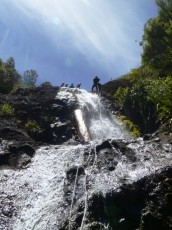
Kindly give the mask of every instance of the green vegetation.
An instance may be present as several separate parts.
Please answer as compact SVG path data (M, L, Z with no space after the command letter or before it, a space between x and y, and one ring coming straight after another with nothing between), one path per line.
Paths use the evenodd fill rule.
M35 120L30 120L25 124L25 128L26 130L29 134L38 133L42 132L42 130L38 124Z
M3 104L0 106L0 116L6 117L10 117L14 116L14 109L11 107L13 106L11 106L7 103Z
M10 57L5 63L1 58L0 61L0 93L7 94L11 93L15 93L19 88L26 89L26 88L33 89L36 87L36 84L38 76L37 72L34 70L33 69L24 71L23 75L20 75L16 69L15 66L15 61L13 57ZM53 85L49 82L47 81L45 82L44 82L39 86L44 87L51 86Z
M20 75L15 68L15 63L14 58L10 57L6 62L3 62L0 58L0 93L9 93L12 89L14 85L20 83L21 81L21 77Z
M23 78L23 84L26 86L30 87L34 87L36 83L38 76L37 72L36 71L31 69L32 70L28 70L24 71Z
M143 65L150 65L153 69L158 70L161 76L168 75L172 73L172 19L172 1L170 0L156 0L156 1L158 8L158 16L155 18L148 20L148 21L145 26L144 30L143 41L142 40L141 44L143 47L142 61Z
M129 87L123 88L124 87L119 87L116 92L114 96L114 97L118 104L118 107L119 105L121 109L124 105L127 99L127 96L129 92Z
M148 100L152 101L156 107L156 112L158 120L159 120L163 123L169 124L169 126L172 122L172 79L171 77L167 77L163 79L159 78L151 81L149 80L146 86L148 93Z
M42 82L44 83L40 84L40 87L49 87L53 85L51 83L47 81L48 82Z
M13 57L10 57L5 63L1 58L0 61L0 93L7 93L13 92L17 90L17 88L30 87L35 87L38 75L35 70L28 70L24 72L23 76L19 74L15 67L15 61Z
M172 0L158 0L156 1L158 8L158 17L149 20L145 25L143 39L141 43L143 48L142 59L142 66L136 69L131 70L131 72L114 81L111 85L110 91L113 96L114 103L115 103L121 114L126 116L124 122L131 128L130 122L134 123L137 127L138 124L141 133L154 132L160 124L164 124L170 128L172 125ZM120 79L121 84L118 83Z
M135 126L134 123L129 120L128 120L126 116L122 116L121 114L120 118L123 122L128 128L132 133L135 138L136 136L136 138L140 136L140 133L139 128L136 124Z

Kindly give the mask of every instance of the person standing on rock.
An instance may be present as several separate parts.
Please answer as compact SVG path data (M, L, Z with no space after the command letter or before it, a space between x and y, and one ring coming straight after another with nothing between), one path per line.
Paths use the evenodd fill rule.
M100 79L100 78L97 77L99 76L95 76L94 80L93 78L92 92L94 91L94 88L96 88L97 93L99 93L101 89L101 84L99 83Z

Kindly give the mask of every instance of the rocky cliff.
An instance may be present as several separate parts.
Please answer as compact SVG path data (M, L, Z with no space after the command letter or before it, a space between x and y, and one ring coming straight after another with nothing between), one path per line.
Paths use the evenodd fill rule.
M75 121L73 115L74 109L77 105L64 99L59 100L56 96L59 89L60 88L48 86L46 87L39 87L31 89L18 89L15 93L11 94L0 94L0 105L9 104L14 111L14 113L12 116L6 115L0 115L0 139L2 144L3 139L9 143L4 145L4 152L0 156L0 165L12 165L18 167L18 162L23 153L27 153L27 146L35 148L47 144L60 144L67 141L72 138L78 140ZM27 125L30 121L33 126L27 128ZM10 160L12 156L13 160ZM28 154L30 159L31 156Z
M117 139L105 140L93 143L81 143L77 129L77 125L74 115L74 111L78 106L75 95L70 99L63 97L56 97L59 87L40 87L30 90L19 89L16 93L7 95L3 94L0 95L0 104L8 103L14 110L14 116L6 116L4 115L0 117L0 169L3 174L5 169L10 169L13 176L17 173L27 174L27 170L38 154L47 155L51 155L51 145L56 150L60 145L70 149L74 145L77 149L71 151L71 156L72 160L68 163L63 180L62 191L63 201L59 209L53 211L54 215L60 216L59 210L63 209L57 225L53 225L49 220L49 225L43 224L41 229L59 229L63 230L68 229L108 229L131 230L138 229L142 230L155 229L160 229L167 230L172 229L172 157L172 147L170 139L163 140L156 135L145 135L143 139L122 140ZM21 200L27 198L31 192L29 183L23 182L14 195L10 190L10 177L6 171L0 179L1 183L0 189L1 193L0 202L0 229L6 230L19 229L13 226L14 221L23 207L19 197L21 196ZM35 121L33 129L28 129L26 124L30 121ZM81 149L76 146L82 146L83 150L82 154L82 158L79 164L75 162L81 155ZM24 229L40 229L29 226ZM113 109L109 103L106 108ZM27 204L28 209L33 205ZM35 222L40 225L41 220ZM43 145L46 150L41 150ZM66 155L66 160L70 157ZM58 167L57 162L55 167Z

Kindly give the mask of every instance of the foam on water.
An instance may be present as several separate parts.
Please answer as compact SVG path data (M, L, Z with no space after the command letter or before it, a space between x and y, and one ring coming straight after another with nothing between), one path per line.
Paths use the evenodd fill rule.
M64 211L64 202L63 198L64 192L63 190L64 180L66 176L66 171L69 167L74 165L78 165L82 163L83 151L83 146L79 145L80 146L52 146L41 148L37 152L31 164L28 168L20 170L1 170L1 178L5 177L4 178L4 184L0 184L2 185L4 191L8 191L8 195L13 196L18 210L16 215L13 220L13 225L12 229L19 230L27 229L28 230L40 230L57 229L58 222L61 216Z

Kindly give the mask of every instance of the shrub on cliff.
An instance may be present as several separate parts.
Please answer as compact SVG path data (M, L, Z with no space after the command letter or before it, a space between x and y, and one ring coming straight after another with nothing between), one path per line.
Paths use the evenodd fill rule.
M7 117L9 117L14 116L14 108L11 107L13 106L11 106L7 103L5 103L1 105L0 108L0 116Z
M46 82L41 83L40 86L41 87L52 87L52 86L51 82L46 81Z
M125 115L131 120L138 125L142 127L142 132L151 131L150 127L156 126L156 124L160 123L164 123L170 125L172 122L172 78L168 77L164 78L156 77L151 78L148 76L141 77L138 75L137 79L133 80L133 85L131 88L127 87L125 88L119 87L114 96L116 102L121 109L121 112Z
M152 101L156 107L156 109L157 119L161 121L163 123L170 124L168 125L172 124L172 78L170 77L166 77L165 79L161 79L161 78L154 80L148 81L147 85L146 86L148 93L148 100Z
M29 120L25 125L25 129L28 133L30 135L34 137L39 135L43 131L39 125L35 120Z
M126 116L120 116L120 118L127 127L132 133L135 138L136 136L136 138L140 136L140 134L139 127L129 120L128 120Z
M28 70L24 71L23 78L23 84L29 87L34 87L36 83L38 76L37 72L35 70L31 69L32 70Z

